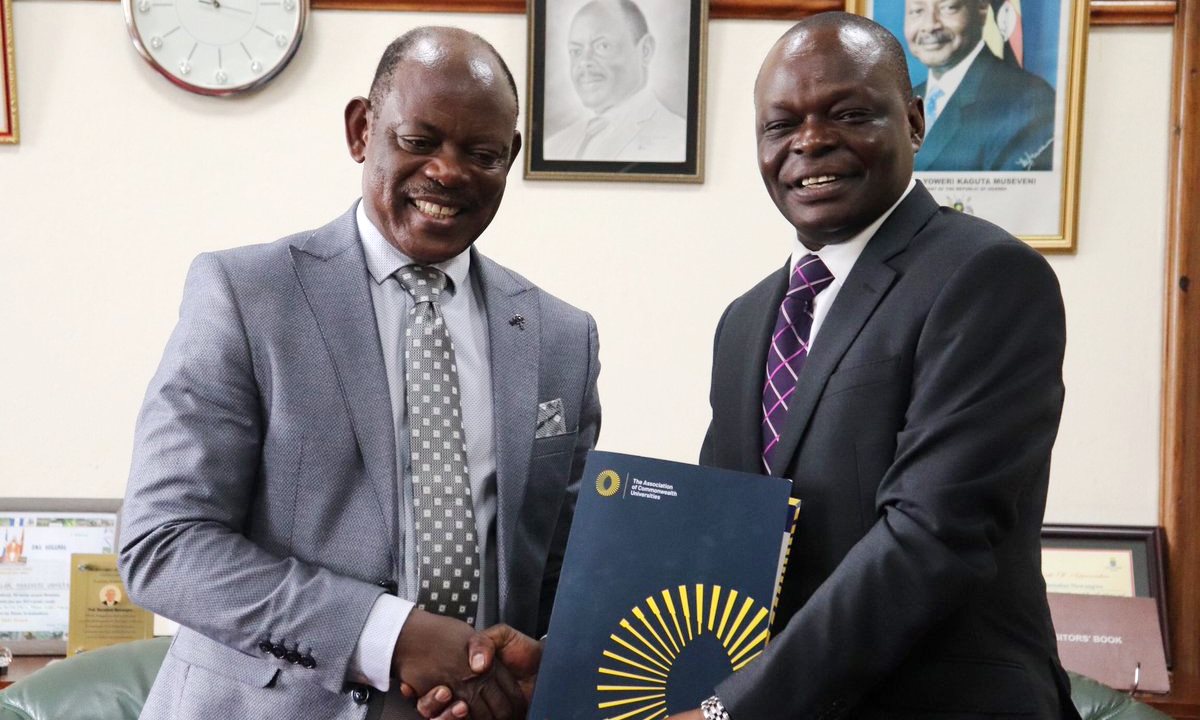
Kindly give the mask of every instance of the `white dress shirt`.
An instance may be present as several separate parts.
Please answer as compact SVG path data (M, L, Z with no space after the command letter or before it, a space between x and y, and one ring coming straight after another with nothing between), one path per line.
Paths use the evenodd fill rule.
M886 220L915 187L915 178L910 178L907 187L898 200L870 225L847 241L829 244L814 252L805 247L798 238L794 240L793 249L789 266L789 278L800 259L812 253L819 257L833 276L832 282L823 290L816 295L813 304L813 320L809 335L809 352L811 353L820 329L844 282L867 244Z

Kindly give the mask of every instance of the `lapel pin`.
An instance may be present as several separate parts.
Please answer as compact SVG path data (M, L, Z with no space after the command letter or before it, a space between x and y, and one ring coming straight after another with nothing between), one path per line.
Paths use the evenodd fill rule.
M519 314L515 314L509 321L509 325L516 327L521 330L524 330L525 320L523 316Z

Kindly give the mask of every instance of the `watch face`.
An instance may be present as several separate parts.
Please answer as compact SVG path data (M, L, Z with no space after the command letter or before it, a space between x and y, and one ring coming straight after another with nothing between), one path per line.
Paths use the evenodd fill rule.
M161 73L177 85L194 92L211 95L226 95L259 87L281 70L298 48L308 8L308 0L123 0L127 24L137 50Z

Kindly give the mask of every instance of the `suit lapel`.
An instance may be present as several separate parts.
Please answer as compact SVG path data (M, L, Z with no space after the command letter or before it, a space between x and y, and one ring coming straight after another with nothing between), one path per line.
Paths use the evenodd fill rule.
M896 273L886 262L905 249L910 241L939 207L920 182L884 223L867 245L845 281L827 315L801 373L775 454L780 458L788 458L789 462L779 464L776 474L783 475L788 469L828 380L842 358L894 281Z
M397 547L397 495L395 433L387 379L369 285L369 279L353 209L291 248L291 254L298 279L334 365L340 389L364 463L378 502L383 523L391 538L390 548Z
M496 460L498 598L501 618L511 617L509 585L517 523L528 480L539 389L539 364L541 331L538 298L532 286L472 249L472 268L483 292L489 333Z
M925 170L937 161L942 153L948 149L953 150L963 142L971 142L971 138L959 139L957 131L963 127L963 117L978 99L982 84L989 69L990 51L985 47L976 58L964 76L962 81L937 119L927 136L918 155L917 170Z
M638 137L647 123L652 120L657 110L656 101L652 95L644 95L637 100L637 105L629 109L624 122L616 122L617 132L604 144L613 150L614 155L621 153Z
M746 295L745 310L729 316L722 331L722 347L731 348L735 356L722 365L728 370L724 377L719 378L717 391L725 397L714 402L714 406L733 408L730 427L755 429L746 433L731 433L732 451L736 468L746 472L762 473L762 399L766 360L772 332L780 304L787 289L789 265L785 264L782 268L761 282ZM741 357L746 353L752 354L747 362Z

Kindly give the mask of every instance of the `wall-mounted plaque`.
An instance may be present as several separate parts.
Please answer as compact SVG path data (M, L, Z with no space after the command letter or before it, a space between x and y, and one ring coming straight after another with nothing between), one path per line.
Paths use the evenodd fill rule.
M110 645L153 637L153 614L132 604L127 595L117 569L117 556L113 554L73 554L71 561L71 596L67 654L72 655Z

